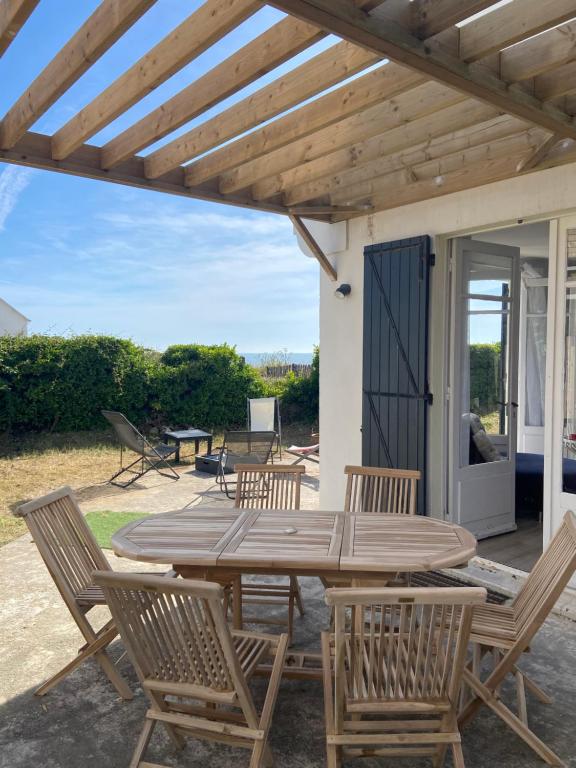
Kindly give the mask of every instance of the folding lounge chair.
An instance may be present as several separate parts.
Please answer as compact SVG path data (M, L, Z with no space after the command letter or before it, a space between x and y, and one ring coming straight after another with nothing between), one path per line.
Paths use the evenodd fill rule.
M153 469L163 476L178 480L179 476L167 460L176 453L177 447L160 443L154 446L135 428L121 412L102 410L102 414L113 427L120 443L120 470L112 476L108 482L124 489ZM125 467L123 465L123 452L125 448L139 455L134 461ZM132 477L126 482L120 482L116 479L126 473ZM139 470L132 468L140 464ZM166 468L168 472L163 471L159 468Z
M224 613L222 588L214 583L181 579L165 580L154 577L132 577L121 574L95 573L94 580L103 590L110 609L149 702L144 724L130 764L131 768L157 766L145 760L145 754L155 727L159 722L163 724L174 746L181 749L185 746L185 737L218 742L251 750L250 768L261 768L272 764L272 756L267 742L285 660L287 635L273 636L230 630ZM248 684L261 662L272 659L272 669L262 710L258 715ZM225 764L237 764L234 759Z
M474 611L470 640L474 645L473 663L464 672L464 682L473 694L472 700L467 702L459 717L459 723L462 728L473 719L484 704L497 715L549 765L562 766L564 762L529 728L525 692L526 688L543 703L550 704L552 699L521 671L517 665L524 653L529 651L532 641L576 571L576 515L568 510L559 529L532 570L520 591L510 605L489 605L477 607ZM500 686L508 675L514 676L517 690L517 714L505 705L499 695ZM483 681L481 677L482 658L489 653L494 662L493 669Z
M106 558L98 545L77 503L72 488L63 487L49 494L31 501L19 507L18 512L24 519L40 554L57 588L86 642L74 659L37 689L35 695L42 696L89 658L95 658L121 697L125 699L133 699L132 693L106 652L106 647L119 635L113 619L96 631L88 620L87 615L92 608L106 604L102 590L94 584L92 576L95 570L113 572ZM163 578L177 576L173 570L159 576Z
M272 431L276 433L276 447L274 454L278 453L281 460L282 456L282 438L280 408L278 397L268 397L266 398L247 398L247 427L249 431L264 432Z
M223 444L220 449L217 472L217 481L228 497L234 500L236 483L226 480L227 475L234 472L234 467L238 464L268 464L276 437L275 431L234 431L225 433Z
M292 462L294 466L305 460L308 460L313 462L319 464L319 457L320 447L319 443L317 443L309 446L301 447L293 445L284 450L291 455L298 457L296 461ZM318 433L312 433L311 438L319 438Z
M465 768L457 719L457 707L471 624L473 607L485 601L486 590L478 588L426 589L331 589L326 592L326 603L335 610L335 633L322 632L322 643L327 757L328 768L340 768L344 759L355 757L390 757L396 766L400 757L430 757L435 768L443 767L447 749L451 748L454 768Z

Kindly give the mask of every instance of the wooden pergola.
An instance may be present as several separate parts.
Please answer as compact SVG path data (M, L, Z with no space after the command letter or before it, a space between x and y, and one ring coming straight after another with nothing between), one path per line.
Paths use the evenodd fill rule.
M28 129L154 4L155 0L104 0L5 114L0 123L0 159L7 162L288 215L306 236L302 218L336 221L432 198L576 160L576 0L511 0L507 5L488 0L271 0L267 2L288 15L104 145L89 144L93 136L265 5L257 0L208 0L51 136ZM341 40L199 124L198 117L333 32ZM40 0L0 0L0 57L37 6ZM156 149L152 145L194 120L194 126Z

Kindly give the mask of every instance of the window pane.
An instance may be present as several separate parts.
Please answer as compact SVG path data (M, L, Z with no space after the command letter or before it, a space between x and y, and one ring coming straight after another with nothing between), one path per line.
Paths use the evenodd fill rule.
M566 297L565 353L564 368L564 419L563 452L564 458L576 459L576 288L567 288ZM572 493L568 478L564 475L563 482L563 491Z
M546 348L547 319L545 314L528 317L526 321L526 366L525 389L525 426L544 426L544 405L545 383Z

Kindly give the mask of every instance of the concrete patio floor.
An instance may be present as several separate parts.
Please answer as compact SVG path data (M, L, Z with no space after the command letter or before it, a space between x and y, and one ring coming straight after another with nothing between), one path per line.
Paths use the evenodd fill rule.
M40 700L31 695L34 688L68 661L81 644L80 637L28 535L0 548L0 592L3 596L0 614L0 768L125 768L129 763L147 705L129 661L125 657L118 666L136 694L132 702L121 701L95 663L89 661ZM555 697L550 707L530 700L530 726L571 766L576 767L576 737L573 729L576 706L576 623L554 616L545 625L522 664L531 676ZM271 733L271 744L278 768L318 768L325 765L322 688L318 682L283 681ZM150 477L131 490L121 491L103 486L81 494L83 510L106 509L157 512L180 508L190 504L223 504L226 498L215 487L213 479L184 466L179 482ZM529 768L544 764L493 715L483 711L462 736L467 768ZM248 765L248 753L190 740L182 753L175 754L161 729L157 728L147 759L172 768ZM318 650L319 631L329 623L321 585L316 579L301 579L307 614L295 622L295 646ZM307 463L302 506L310 509L318 506L318 468ZM112 566L118 570L139 570L135 564L109 553ZM419 768L430 762L408 759L393 764ZM253 682L257 700L261 702L265 687L264 681ZM368 759L361 764L370 768L393 763ZM122 645L117 641L110 652L116 659L122 654ZM511 697L511 689L504 688L504 699ZM107 612L102 607L99 618L104 620Z

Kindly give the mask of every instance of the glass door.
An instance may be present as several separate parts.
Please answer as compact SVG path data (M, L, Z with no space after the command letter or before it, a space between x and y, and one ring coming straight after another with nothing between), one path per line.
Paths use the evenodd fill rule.
M454 241L453 254L454 293L451 421L452 425L451 476L452 519L468 528L480 538L515 530L515 464L517 433L518 286L520 252L517 248L463 238Z

